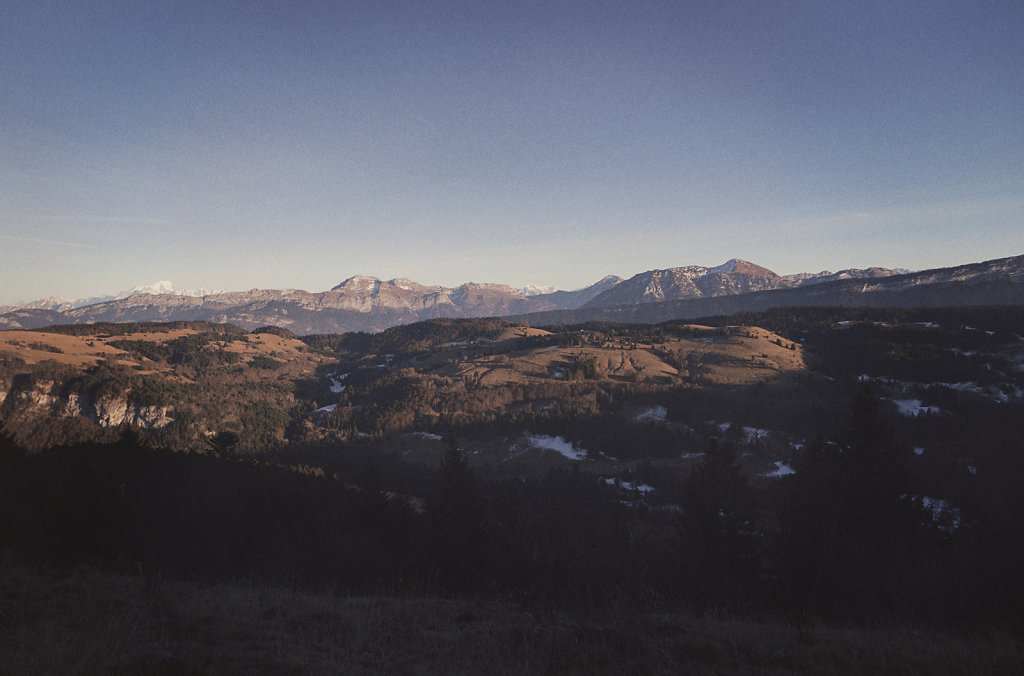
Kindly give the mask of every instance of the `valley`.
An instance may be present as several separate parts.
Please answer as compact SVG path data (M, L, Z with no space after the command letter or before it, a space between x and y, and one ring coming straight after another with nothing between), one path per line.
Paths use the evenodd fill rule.
M958 626L1005 627L1017 620L1024 587L1012 572L1024 563L1016 534L1024 516L1018 485L1024 469L1024 317L1020 305L905 309L809 307L649 324L530 325L497 318L434 319L370 333L295 335L286 329L197 322L73 325L0 332L0 464L0 529L11 561L34 570L70 570L83 564L109 575L233 585L256 576L272 584L389 599L394 593L501 603L528 613L594 613L605 632L611 607L639 621L644 608L834 622L892 618L940 629Z

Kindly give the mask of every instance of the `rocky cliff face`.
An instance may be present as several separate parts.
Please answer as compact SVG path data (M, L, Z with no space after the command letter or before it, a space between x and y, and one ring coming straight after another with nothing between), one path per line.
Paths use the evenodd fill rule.
M847 279L880 278L896 275L900 272L877 267L865 270L851 269L835 273L828 271L782 276L747 261L733 259L718 267L691 266L649 271L635 276L598 295L581 307L596 308L725 296L792 288Z
M130 401L124 396L110 396L100 397L93 401L89 397L73 392L64 397L52 393L54 382L40 381L25 389L14 389L3 392L1 402L13 397L15 414L18 418L33 417L49 417L54 416L67 418L82 417L97 423L100 427L109 428L127 425L142 429L159 429L173 422L171 407L152 405L141 405Z
M773 272L745 261L734 259L725 264L714 268L691 266L648 271L637 275L600 294L582 307L603 307L660 302L671 300L729 295L779 288L782 278Z

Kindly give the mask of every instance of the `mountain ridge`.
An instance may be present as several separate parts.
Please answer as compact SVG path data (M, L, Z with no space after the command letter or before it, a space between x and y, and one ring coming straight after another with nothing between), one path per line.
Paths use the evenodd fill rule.
M494 316L513 317L534 323L577 323L596 319L641 322L715 315L787 305L874 305L879 303L978 304L1023 302L1024 255L948 268L941 268L914 273L877 267L783 275L739 258L714 267L695 265L646 271L624 280L611 274L582 289L529 295L506 284L468 282L455 287L424 285L404 277L385 280L363 275L352 276L328 290L316 293L298 289L253 289L249 291L186 292L167 281L136 288L121 297L63 310L44 307L20 307L0 314L0 329L28 329L60 323L151 321L205 321L236 324L247 329L273 324L301 334L315 333L376 332L393 326L442 317L459 318Z
M843 273L830 273L821 281L794 286L727 295L690 297L667 301L586 307L575 310L552 311L516 316L512 319L538 325L568 325L594 321L649 323L763 311L777 307L804 306L926 307L968 305L1024 305L1024 255L950 267L891 275L837 276Z

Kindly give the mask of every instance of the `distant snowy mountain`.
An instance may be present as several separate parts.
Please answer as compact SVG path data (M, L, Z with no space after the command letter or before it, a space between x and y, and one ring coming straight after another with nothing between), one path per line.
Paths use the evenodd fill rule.
M379 331L392 326L436 318L517 317L536 325L580 323L586 321L652 322L759 310L786 305L871 305L1012 304L1024 302L1024 255L965 266L905 274L880 267L782 276L748 261L733 259L715 267L691 266L648 271L625 280L611 275L583 289L526 294L541 288L514 289L502 284L468 283L456 287L428 286L403 278L384 280L367 276L352 276L328 291L317 293L294 289L229 292L181 288L166 280L139 286L109 298L74 300L48 298L14 309L0 309L0 329L36 328L61 323L172 321L193 320L235 324L248 329L272 324L300 333L340 333L354 331Z
M190 289L184 289L179 287L171 281L166 280L162 280L147 285L137 286L128 291L123 291L109 300L121 299L144 294L155 295L170 295L194 297L199 297L221 293L225 292L222 290L212 290L204 288Z
M63 312L100 303L127 298L140 295L167 295L197 297L224 293L220 290L211 290L203 288L195 289L184 289L167 280L162 280L146 285L141 285L114 295L73 299L50 297L16 305L0 307L0 312L8 312L16 310L43 310L59 312Z
M555 286L549 285L532 284L524 287L521 287L514 289L518 292L528 297L553 293L558 290Z
M614 287L622 282L622 278L612 275L608 275L592 285L573 291L556 291L530 296L532 300L553 303L557 308L572 309L581 307L603 293Z

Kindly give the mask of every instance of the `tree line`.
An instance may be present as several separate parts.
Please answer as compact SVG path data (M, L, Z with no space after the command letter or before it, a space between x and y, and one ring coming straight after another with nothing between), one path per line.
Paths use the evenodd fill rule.
M79 444L28 454L7 437L0 444L0 543L17 561L64 568L83 564L195 580L255 579L359 593L422 593L514 598L530 604L595 605L620 602L775 613L793 617L822 616L866 619L898 615L926 621L1002 624L1023 620L1024 584L1016 573L1024 563L1024 549L1018 536L1024 517L1020 495L1004 484L995 503L965 511L965 525L954 532L937 527L917 490L910 449L898 443L875 398L865 391L854 398L837 442L813 441L794 460L795 474L766 484L752 484L739 466L737 446L726 439L712 439L702 459L678 486L672 510L624 497L619 489L574 466L527 477L482 476L475 470L453 437L440 467L421 466L367 452L339 472L240 459L228 453L177 453L147 445L131 433L109 444ZM395 493L399 473L404 494Z

